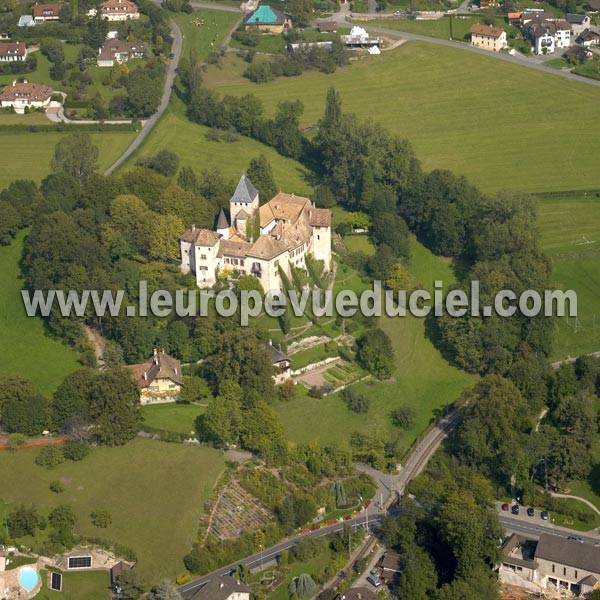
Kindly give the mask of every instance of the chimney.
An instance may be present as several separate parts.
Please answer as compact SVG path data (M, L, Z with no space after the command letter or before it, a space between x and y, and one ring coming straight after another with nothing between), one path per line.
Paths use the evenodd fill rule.
M143 373L143 378L146 382L148 378L147 377L147 373L145 370Z
M195 232L196 228L196 225L194 224L192 224L191 229L192 232Z
M268 342L269 346L272 346L272 341L270 338Z
M157 348L154 348L153 351L153 355L156 356L157 356L158 352Z
M12 85L14 87L15 87L17 82L15 81L17 80L13 80Z

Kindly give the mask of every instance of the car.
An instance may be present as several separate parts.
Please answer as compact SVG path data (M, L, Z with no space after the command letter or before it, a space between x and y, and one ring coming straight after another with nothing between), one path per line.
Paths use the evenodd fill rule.
M175 58L175 54L171 52L169 55L169 57L170 59L174 59Z
M370 575L375 576L379 575L378 574L378 569L376 568L374 568L370 570Z
M546 511L542 511L540 514L542 520L549 520L549 513Z
M504 511L508 511L509 509L510 508L508 503L503 503L502 506L502 510Z
M377 576L369 575L367 578L367 582L374 586L376 588L380 587L382 585L381 582Z
M512 506L511 510L512 514L517 515L518 515L520 511L519 506L520 505L516 504Z
M533 517L535 516L535 512L534 508L530 507L527 510L527 514L529 517Z
M568 536L567 540L575 541L581 543L583 543L583 539L581 537L577 536Z

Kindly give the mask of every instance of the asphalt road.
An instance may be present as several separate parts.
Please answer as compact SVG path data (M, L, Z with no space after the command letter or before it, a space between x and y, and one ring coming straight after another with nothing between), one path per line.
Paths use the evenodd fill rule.
M105 175L110 175L136 151L158 121L166 109L169 103L178 65L181 57L183 41L183 35L178 25L172 20L172 27L173 43L171 51L175 57L169 61L161 101L157 110L145 123L141 130L129 147L125 151L105 172Z
M538 539L542 533L545 533L565 538L572 536L580 537L586 543L594 545L599 543L600 539L588 534L552 525L550 522L541 521L538 517L532 517L529 521L509 514L504 513L499 516L500 523L505 527L507 531L527 536L533 539Z

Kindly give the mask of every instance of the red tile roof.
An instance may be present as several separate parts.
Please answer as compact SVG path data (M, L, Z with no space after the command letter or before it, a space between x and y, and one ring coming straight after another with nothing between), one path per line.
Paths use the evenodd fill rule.
M61 8L61 4L36 4L33 8L33 17L58 17L60 13Z
M26 54L26 44L22 42L2 42L0 45L0 57L5 57L20 56L24 57Z
M478 23L472 25L470 29L470 34L480 35L497 38L501 36L504 31L502 28L491 26L479 24Z
M5 87L0 93L0 101L14 101L18 99L26 99L30 102L37 101L44 101L49 99L53 92L53 88L43 84L31 83L13 83L13 84Z

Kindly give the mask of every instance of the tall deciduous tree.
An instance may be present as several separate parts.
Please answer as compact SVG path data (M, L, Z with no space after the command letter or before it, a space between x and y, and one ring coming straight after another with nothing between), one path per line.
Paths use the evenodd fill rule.
M92 142L91 136L86 133L79 133L70 135L65 137L56 145L52 165L53 170L57 171L61 171L72 177L77 181L81 183L96 172L99 153L98 149Z

